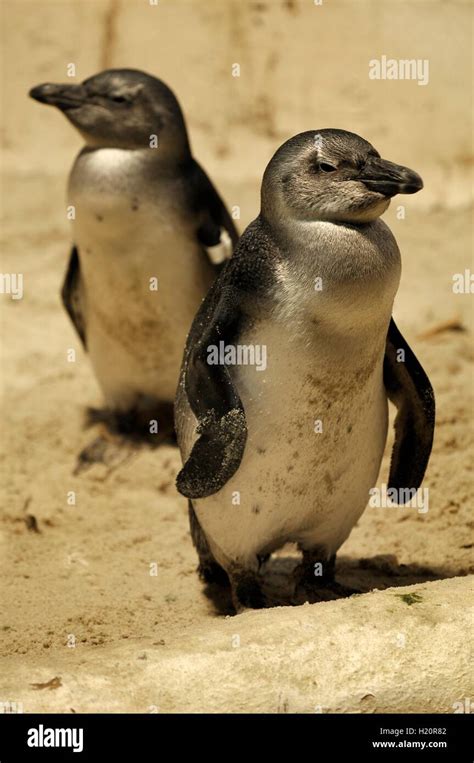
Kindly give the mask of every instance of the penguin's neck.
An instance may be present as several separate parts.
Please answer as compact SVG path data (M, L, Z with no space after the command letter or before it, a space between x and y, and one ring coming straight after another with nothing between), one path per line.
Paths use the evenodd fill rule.
M191 154L184 154L168 151L161 145L155 149L149 148L126 148L102 145L96 146L86 144L78 154L75 163L89 159L100 165L104 172L112 172L116 167L119 171L125 164L129 167L139 167L157 173L161 176L174 176L192 160ZM75 170L73 165L71 174Z
M281 268L284 275L282 281L286 294L300 316L305 316L304 325L309 321L320 331L327 331L329 337L352 337L356 347L358 335L363 345L371 335L381 332L385 336L400 278L400 254L395 239L387 226L382 221L378 220L361 226L339 224L328 222L299 222L286 225L280 248L282 255Z

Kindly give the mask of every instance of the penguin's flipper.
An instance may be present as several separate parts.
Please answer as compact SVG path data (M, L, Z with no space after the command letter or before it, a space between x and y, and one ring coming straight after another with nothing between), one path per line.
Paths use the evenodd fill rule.
M427 376L416 357L399 331L393 319L391 319L388 332L384 362L384 382L388 397L396 405L398 412L395 421L395 440L392 452L389 481L389 488L418 490L422 482L431 452L434 431L435 415L435 401L433 389ZM405 502L411 499L407 494Z
M228 232L225 228L216 226L211 222L205 227L202 225L198 231L198 237L201 244L203 244L209 259L214 266L220 270L223 264L232 256L233 250L233 242Z
M238 307L224 288L220 294L215 282L196 317L188 339L182 381L189 404L198 421L197 431L199 435L183 468L178 475L176 484L179 492L189 498L202 498L218 492L236 472L241 462L247 438L247 429L244 408L226 365L210 363L209 347L218 348L221 341L229 345L238 333L239 314Z
M230 258L239 238L238 233L224 203L207 175L195 161L191 173L191 190L193 197L193 203L198 207L200 224L197 233L198 240L206 250L208 256L213 265L218 268Z
M77 248L73 246L71 253L69 262L61 292L62 302L78 334L85 349L87 348L85 325L81 305L81 282L79 258Z

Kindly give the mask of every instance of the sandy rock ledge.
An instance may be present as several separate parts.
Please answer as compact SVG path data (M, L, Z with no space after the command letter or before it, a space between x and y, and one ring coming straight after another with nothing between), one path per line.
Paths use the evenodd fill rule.
M11 676L14 699L23 701L24 712L184 712L294 712L302 713L351 712L453 712L473 694L469 671L469 646L472 611L471 578L464 577L392 589L332 602L251 612L221 619L170 645L158 645L144 651L136 641L96 650L83 665L79 651L51 654L39 664L29 660ZM62 685L54 691L33 690L30 683L50 680L52 676L60 676Z

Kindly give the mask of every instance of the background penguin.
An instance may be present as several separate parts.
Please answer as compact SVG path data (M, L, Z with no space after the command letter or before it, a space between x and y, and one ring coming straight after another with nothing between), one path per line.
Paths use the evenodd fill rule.
M29 91L35 100L58 107L84 138L86 144L75 161L69 178L68 205L74 205L73 246L62 292L63 303L89 355L109 413L104 416L121 432L143 426L147 431L150 419L156 419L164 432L172 426L172 408L186 336L195 312L215 277L219 264L230 252L238 236L228 212L209 179L192 156L182 112L173 92L160 80L134 69L107 70L78 84L43 84ZM152 278L158 279L158 290L150 288ZM94 448L83 457L94 457Z
M276 153L263 174L261 214L245 231L234 254L211 289L194 322L187 342L176 405L176 428L184 465L176 480L179 491L190 499L191 531L200 559L200 574L209 581L228 574L236 608L265 605L258 574L260 560L287 542L296 542L304 555L296 573L297 595L309 596L317 584L339 589L333 578L335 554L364 510L377 478L387 436L387 397L398 406L389 487L419 488L431 451L434 423L434 396L428 378L390 317L400 277L400 254L390 229L379 219L396 193L414 193L423 187L416 172L384 160L370 144L355 134L333 129L302 133L286 142ZM267 369L259 371L252 365L209 364L211 347L224 346L267 346ZM323 577L315 576L315 563L322 563Z

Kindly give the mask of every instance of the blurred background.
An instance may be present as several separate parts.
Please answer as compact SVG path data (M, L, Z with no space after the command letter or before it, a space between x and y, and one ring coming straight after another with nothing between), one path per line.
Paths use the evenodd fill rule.
M466 169L471 159L471 125L467 116L471 103L469 80L472 62L471 0L322 0L251 0L35 0L2 0L3 24L3 64L2 87L3 139L2 168L9 181L29 182L37 176L48 182L48 193L23 198L21 206L7 194L5 201L9 219L40 203L43 211L62 200L65 174L81 141L61 115L26 98L29 87L44 81L80 81L107 67L141 68L163 79L177 94L186 116L195 154L225 191L229 202L239 204L237 188L244 182L253 190L242 200L242 221L246 224L257 212L259 182L266 164L277 147L289 137L303 130L336 127L357 132L374 144L383 156L414 168L425 178L425 191L409 202L416 206L466 204L469 185ZM370 80L368 61L382 57L429 60L429 83L424 86L414 81ZM67 65L75 64L76 78L67 77ZM232 64L240 65L240 77L232 76Z

